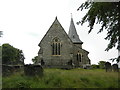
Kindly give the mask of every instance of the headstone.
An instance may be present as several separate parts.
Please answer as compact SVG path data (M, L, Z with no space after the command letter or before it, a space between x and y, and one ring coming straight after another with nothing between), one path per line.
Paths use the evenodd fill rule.
M113 64L112 67L113 71L115 72L119 72L119 69L117 64Z
M40 65L36 65L29 64L25 65L24 66L24 71L25 75L30 76L42 76L43 74L43 69Z
M106 72L111 71L112 71L112 68L111 63L107 62L106 61L105 66Z

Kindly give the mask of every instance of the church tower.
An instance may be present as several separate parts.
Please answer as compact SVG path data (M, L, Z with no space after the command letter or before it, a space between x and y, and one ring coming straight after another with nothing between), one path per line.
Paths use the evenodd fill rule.
M77 35L77 30L76 30L74 22L72 16L71 17L71 18L69 30L68 35L71 40L73 44L73 49L74 47L73 52L73 61L77 68L78 67L84 67L82 68L86 67L87 64L90 64L90 59L88 57L89 52L83 49L82 50L82 45L83 43L80 39L78 33Z

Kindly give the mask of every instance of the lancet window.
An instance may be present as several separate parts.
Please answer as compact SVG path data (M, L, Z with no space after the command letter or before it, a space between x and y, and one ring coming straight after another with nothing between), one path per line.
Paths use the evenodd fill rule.
M77 61L81 62L82 56L82 54L78 52L77 55Z
M53 39L52 46L52 55L60 55L61 44L59 39L58 38L54 38L56 39Z

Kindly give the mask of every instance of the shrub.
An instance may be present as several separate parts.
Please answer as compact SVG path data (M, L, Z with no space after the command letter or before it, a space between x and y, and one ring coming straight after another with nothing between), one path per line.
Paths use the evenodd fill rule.
M94 64L90 66L93 68L91 69L99 69L99 65Z

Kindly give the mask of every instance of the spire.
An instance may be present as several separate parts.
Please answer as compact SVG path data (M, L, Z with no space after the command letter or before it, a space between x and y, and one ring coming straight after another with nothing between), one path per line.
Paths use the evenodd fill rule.
M82 44L83 42L80 40L75 27L72 16L72 12L71 15L71 20L69 30L68 35L72 41L74 43L78 43Z

